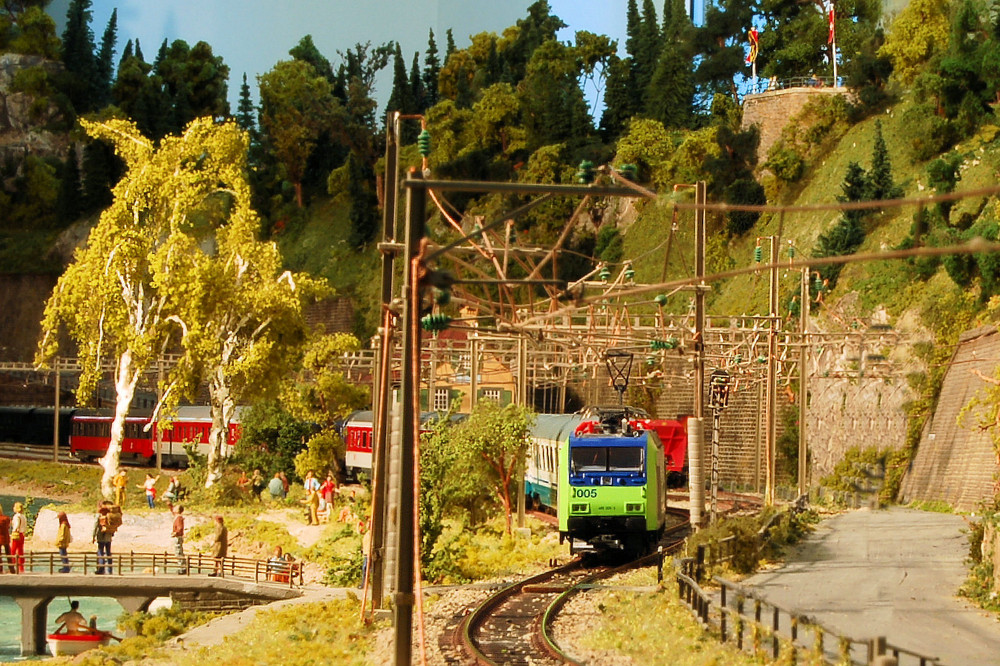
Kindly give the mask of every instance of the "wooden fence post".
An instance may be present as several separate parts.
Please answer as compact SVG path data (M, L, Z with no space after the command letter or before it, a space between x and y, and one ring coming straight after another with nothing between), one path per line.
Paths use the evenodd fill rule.
M727 605L727 587L724 583L721 587L720 621L720 626L721 640L724 644L727 640L727 622L726 624L728 610Z
M773 607L772 636L772 653L773 659L777 660L780 649L778 632L779 628L779 610L777 606Z

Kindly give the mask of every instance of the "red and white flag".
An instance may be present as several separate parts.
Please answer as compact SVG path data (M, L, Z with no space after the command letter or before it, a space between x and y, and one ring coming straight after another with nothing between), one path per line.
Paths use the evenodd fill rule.
M829 30L828 43L830 44L834 43L835 39L835 16L832 4L828 14L829 26Z

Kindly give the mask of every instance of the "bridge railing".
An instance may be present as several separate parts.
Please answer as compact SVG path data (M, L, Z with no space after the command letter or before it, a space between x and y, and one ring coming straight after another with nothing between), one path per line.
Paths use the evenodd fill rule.
M26 572L55 574L110 575L115 576L200 575L243 580L291 587L303 584L302 562L285 560L260 560L236 557L215 558L207 554L198 553L180 557L166 553L114 553L108 558L92 553L69 553L64 557L57 552L29 552L24 555Z

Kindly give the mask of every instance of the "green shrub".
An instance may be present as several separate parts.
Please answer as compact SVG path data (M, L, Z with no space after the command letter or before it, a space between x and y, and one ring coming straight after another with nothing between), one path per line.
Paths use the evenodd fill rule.
M358 547L348 557L336 557L329 564L323 579L325 585L340 587L354 587L359 586L362 580L363 564L363 551L359 542Z
M161 608L154 613L140 612L129 614L123 614L118 621L119 627L126 631L134 632L138 636L142 636L161 642L183 633L212 619L218 614L187 610L178 607L172 606L168 608Z
M779 144L769 152L768 160L763 165L769 169L780 179L787 182L795 182L799 180L803 174L805 166L803 158L795 151Z

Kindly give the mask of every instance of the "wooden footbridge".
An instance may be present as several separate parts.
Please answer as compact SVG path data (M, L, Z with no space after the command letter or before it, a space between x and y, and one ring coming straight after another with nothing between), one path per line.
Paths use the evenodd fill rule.
M242 600L246 606L302 596L302 563L282 560L274 561L229 557L219 559L200 554L179 557L169 554L129 553L99 559L95 553L73 553L64 557L52 552L31 552L24 555L24 573L10 574L6 565L0 579L0 595L12 597L21 609L21 655L45 654L49 602L58 597L112 597L128 612L146 611L154 599L165 596L184 597L197 601L228 599Z

